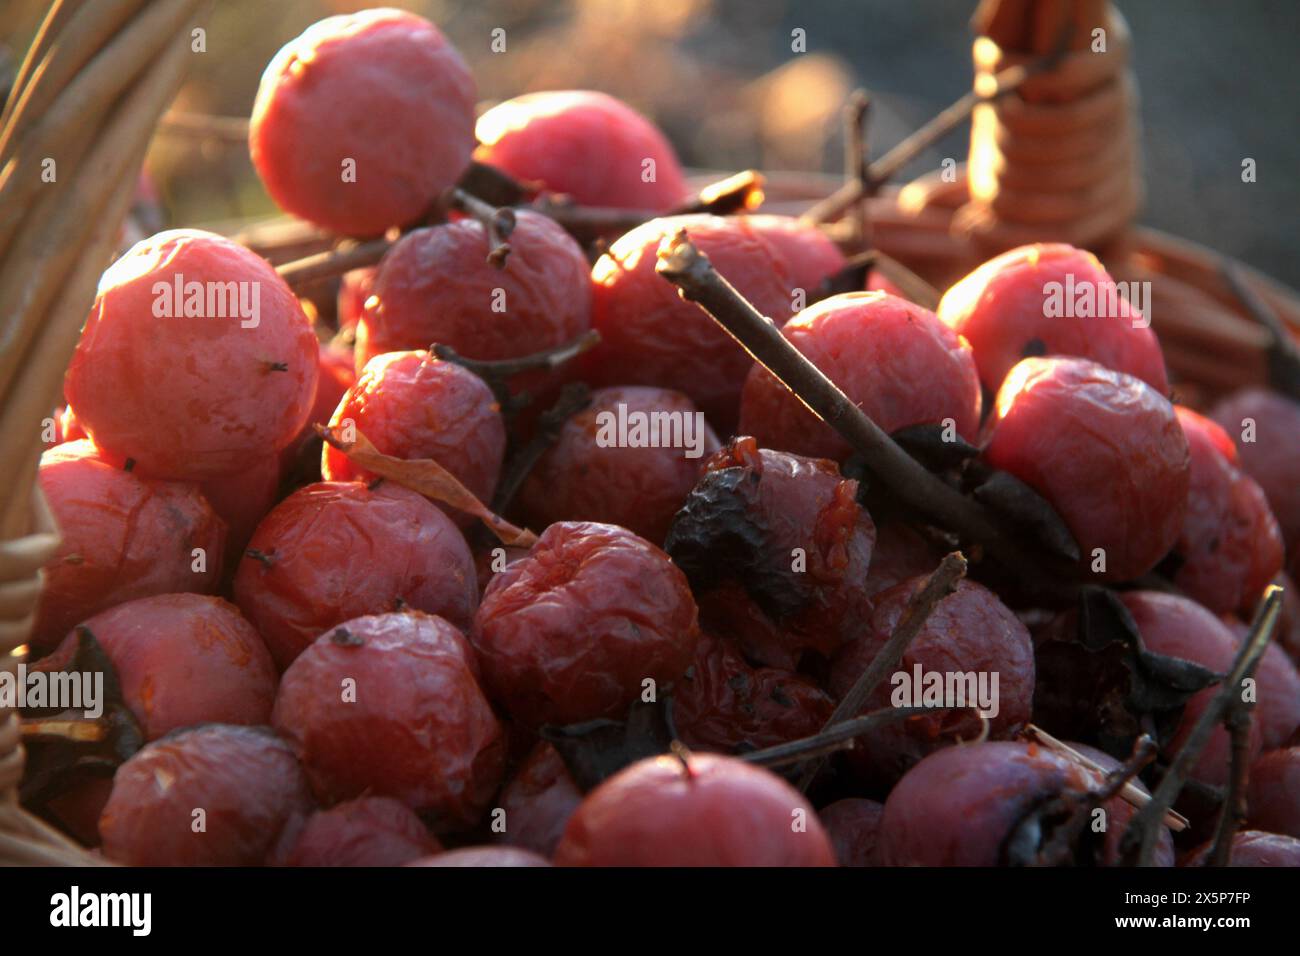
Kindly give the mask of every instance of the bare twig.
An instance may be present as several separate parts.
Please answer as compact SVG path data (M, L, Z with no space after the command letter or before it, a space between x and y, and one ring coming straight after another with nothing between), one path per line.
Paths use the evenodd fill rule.
M852 748L856 737L885 725L926 712L929 708L918 706L902 708L887 708L838 722L830 723L815 735L761 749L740 755L742 760L770 767L786 765Z
M921 588L912 595L891 635L834 709L824 730L856 715L862 710L873 691L888 672L896 667L910 644L915 638L938 603L953 592L966 573L967 562L959 551L947 555ZM818 760L808 766L800 780L799 788L805 791L821 768L823 761Z
M724 215L757 209L763 200L764 177L756 171L748 170L727 177L702 188L696 197L666 212L646 209L583 206L562 195L543 193L528 208L552 218L581 243L588 244L603 238L621 235L652 219L667 216L703 213Z
M1249 771L1249 739L1253 716L1252 708L1239 698L1229 708L1224 720L1231 739L1229 786L1221 806L1214 840L1206 865L1217 867L1230 866L1234 836L1247 819L1247 787Z
M556 347L513 359L493 360L476 360L460 355L452 346L436 343L431 345L428 350L441 360L460 365L480 377L490 388L504 412L513 413L531 401L527 396L512 396L509 389L509 380L522 372L538 370L552 371L593 348L601 340L597 330L589 330L577 339Z
M493 509L499 513L505 512L525 480L543 454L555 443L564 424L570 417L586 408L590 403L590 389L585 383L573 382L565 385L554 405L540 416L533 436L528 443L517 449L506 464L493 501Z
M394 243L382 238L360 243L348 240L336 248L279 265L276 270L291 288L298 289L320 279L338 276L355 269L377 264Z
M1159 830L1159 822L1181 792L1193 767L1207 744L1216 726L1240 699L1242 681L1253 674L1272 637L1281 609L1282 588L1271 584L1262 600L1247 638L1242 644L1231 668L1223 680L1220 689L1202 713L1153 794L1151 802L1132 818L1121 843L1126 862L1136 862L1143 866L1151 865Z
M839 218L855 203L878 189L927 149L968 119L977 105L998 100L1016 91L1031 77L1054 68L1066 49L1064 41L1057 48L1032 63L1010 67L996 74L993 89L986 94L971 90L907 137L870 166L865 179L848 182L833 194L819 202L802 215L805 220L816 223L829 222Z
M812 412L841 435L863 459L871 475L914 512L976 544L1038 591L1066 599L1077 594L1077 586L1070 583L1071 567L1027 544L1018 544L979 503L968 498L923 467L889 437L818 368L783 336L774 323L759 313L713 267L708 258L690 240L684 229L666 238L659 250L658 274L678 286L682 297L699 305Z
M876 190L871 181L868 165L867 129L872 100L866 90L858 89L851 95L844 109L845 185L856 184L859 194L858 199L850 206L853 248L858 249L869 248L871 244L867 200Z
M247 117L239 116L226 116L171 110L161 118L158 128L160 132L247 146L249 135L249 121Z

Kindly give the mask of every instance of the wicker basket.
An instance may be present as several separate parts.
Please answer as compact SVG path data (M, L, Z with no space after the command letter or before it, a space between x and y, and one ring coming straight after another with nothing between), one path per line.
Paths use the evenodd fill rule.
M1045 53L1072 19L1075 43L1051 71L1034 76L1015 94L975 108L969 161L955 183L934 175L868 199L873 244L941 289L999 250L1031 241L1059 240L1095 248L1117 280L1151 281L1154 323L1182 401L1197 405L1234 388L1265 381L1270 334L1253 320L1221 278L1222 258L1198 246L1132 224L1141 200L1135 87L1128 65L1129 33L1117 11L1103 0L984 0L975 16L974 68L977 93L995 71ZM0 667L13 669L32 625L43 566L57 551L58 531L35 484L39 423L58 402L62 377L101 272L107 265L152 131L180 85L192 32L206 11L206 0L55 0L18 76L0 131L0 410L0 476L9 492L0 516ZM0 864L84 864L101 861L19 808L15 797L24 762L17 713L0 713ZM767 180L767 211L800 213L842 184L830 176L772 174ZM1293 332L1300 329L1300 294L1242 266L1239 275ZM47 187L29 174L46 157L54 157L70 175ZM1088 49L1093 24L1105 29L1109 49L1101 56Z

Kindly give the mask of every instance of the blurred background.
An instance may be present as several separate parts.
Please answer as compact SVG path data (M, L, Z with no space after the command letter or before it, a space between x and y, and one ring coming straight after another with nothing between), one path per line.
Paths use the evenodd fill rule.
M865 85L873 94L872 151L877 156L967 90L971 80L969 21L973 0L390 0L437 22L472 66L484 106L533 89L596 88L623 98L659 122L689 166L731 171L742 167L837 172L841 169L840 108L852 88ZM1141 96L1147 195L1142 221L1241 258L1300 289L1300 260L1295 256L1300 193L1300 138L1295 135L1300 86L1294 62L1300 7L1294 0L1182 0L1178 3L1118 0L1132 31ZM198 58L176 109L247 117L262 70L278 48L318 18L382 4L336 0L217 0L209 23L206 53ZM167 133L158 137L149 162L172 224L211 225L274 213L239 142ZM46 0L0 0L0 39L11 71L45 10ZM963 126L909 168L899 182L932 171L947 157L965 161L968 130ZM1242 183L1240 164L1248 156L1257 162L1257 182ZM506 30L506 52L493 54L489 45L494 28ZM792 53L791 33L806 30L807 53Z

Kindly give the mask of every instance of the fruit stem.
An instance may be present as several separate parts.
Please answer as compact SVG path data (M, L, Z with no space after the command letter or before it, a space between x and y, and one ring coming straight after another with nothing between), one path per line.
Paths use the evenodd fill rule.
M512 208L500 207L487 203L463 189L458 187L452 189L450 198L452 207L470 216L483 226L488 242L487 261L498 269L504 268L511 249L508 239L516 226L516 215Z
M1248 637L1242 644L1230 670L1221 683L1220 689L1202 713L1154 792L1150 803L1132 817L1121 843L1125 863L1144 866L1151 866L1161 820L1184 788L1191 770L1209 741L1216 724L1226 720L1230 708L1241 706L1241 682L1253 674L1272 637L1280 615L1283 588L1270 584L1259 606Z
M742 760L770 767L799 763L814 757L822 757L841 750L851 749L854 745L854 738L884 725L924 713L929 708L919 706L898 708L891 707L837 722L829 722L818 734L739 755Z

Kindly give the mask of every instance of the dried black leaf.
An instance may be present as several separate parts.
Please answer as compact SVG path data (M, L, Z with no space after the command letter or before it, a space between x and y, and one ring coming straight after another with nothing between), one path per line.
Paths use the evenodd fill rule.
M1300 358L1293 345L1289 347L1279 344L1278 340L1274 339L1267 352L1268 383L1273 390L1295 401L1300 403Z
M579 789L585 793L625 767L641 759L667 753L675 736L671 713L671 696L667 696L659 703L634 702L625 721L601 719L559 727L548 725L539 729L539 735L555 747Z
M866 286L867 277L876 258L875 254L869 251L850 259L847 264L837 272L823 279L810 303L824 299L834 295L862 291Z
M493 206L506 207L518 205L528 199L528 191L526 185L515 180L493 166L477 162L471 162L458 183L459 188Z
M752 468L738 465L704 473L675 517L665 540L665 550L686 575L696 593L702 593L730 580L739 581L753 600L766 614L777 620L803 609L811 598L815 584L811 576L794 572L786 561L773 561L768 545L769 532L756 501L760 474Z
M1080 557L1079 547L1072 534L1053 506L1027 484L1005 471L995 470L973 490L973 496L983 504L1032 537L1050 552L1071 562L1077 562Z
M1146 727L1161 744L1168 741L1176 728L1186 702L1196 693L1221 679L1218 674L1192 662L1146 650L1131 614L1112 590L1092 586L1082 591L1074 633L1040 641L1036 649L1035 720L1062 737L1092 743L1122 759L1131 753L1135 737Z
M736 466L706 472L699 480L676 515L665 539L665 549L694 585L707 589L729 576L729 566L747 566L766 538L766 530L756 521L754 505L759 477L752 469Z
M1170 581L1174 580L1186 561L1186 556L1179 553L1175 550L1171 550L1153 569L1153 573Z
M125 703L115 669L88 627L80 626L75 630L77 640L27 668L29 673L92 675L102 675L102 713L94 722L104 730L102 739L91 741L51 737L30 738L24 742L27 754L26 771L20 788L20 800L30 809L40 812L47 800L88 778L109 776L144 745L144 735L134 716ZM21 717L30 720L88 720L81 712L45 707L21 709Z
M937 423L910 426L893 432L890 437L914 458L928 469L934 471L944 471L959 467L966 461L979 454L979 449L969 444L954 432L952 440L944 439L949 427Z

